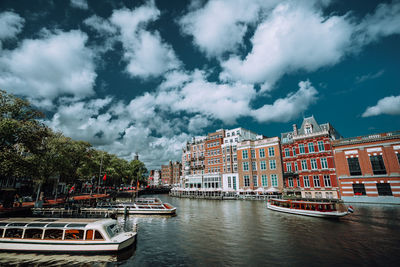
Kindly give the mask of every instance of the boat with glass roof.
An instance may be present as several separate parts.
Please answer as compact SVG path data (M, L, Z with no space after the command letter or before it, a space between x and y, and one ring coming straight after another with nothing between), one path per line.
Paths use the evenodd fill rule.
M0 220L0 251L51 252L86 253L92 252L97 253L121 251L129 247L135 242L137 233L136 225L129 231L124 231L117 221L112 219L83 219L61 218L5 218Z

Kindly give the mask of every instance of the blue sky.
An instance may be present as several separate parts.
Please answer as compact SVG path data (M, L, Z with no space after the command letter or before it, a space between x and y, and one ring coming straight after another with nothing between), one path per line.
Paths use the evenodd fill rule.
M169 160L179 160L183 144L193 136L203 135L219 128L233 128L241 126L267 136L277 136L290 130L293 123L301 124L302 117L314 115L319 123L329 122L345 137L400 130L400 1L261 0L125 1L100 1L80 0L50 1L38 0L24 1L2 0L0 4L0 88L27 99L46 113L45 124L77 140L89 140L95 147L131 160L136 151L149 168L157 168Z

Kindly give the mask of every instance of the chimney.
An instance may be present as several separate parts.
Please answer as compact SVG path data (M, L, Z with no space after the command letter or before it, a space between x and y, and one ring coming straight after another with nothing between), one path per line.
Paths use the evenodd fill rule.
M298 133L297 126L296 124L293 124L293 134L295 137Z

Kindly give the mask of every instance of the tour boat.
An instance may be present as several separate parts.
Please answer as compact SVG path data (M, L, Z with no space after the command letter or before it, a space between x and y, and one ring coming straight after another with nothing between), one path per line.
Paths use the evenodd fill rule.
M137 198L134 202L114 203L103 203L99 204L96 208L82 208L81 211L92 211L96 210L99 211L103 210L104 211L111 210L115 211L120 214L133 214L156 215L174 215L176 212L176 207L174 207L168 203L163 203L160 199L156 198Z
M294 200L270 199L267 203L267 208L277 211L295 214L302 215L318 217L329 218L336 218L341 217L353 212L351 205L348 209L343 203L331 202L317 202Z
M114 219L90 219L36 218L6 218L0 220L0 251L51 252L78 253L87 253L92 252L96 253L115 252L122 250L131 246L134 242L136 238L136 224L131 231L123 231Z

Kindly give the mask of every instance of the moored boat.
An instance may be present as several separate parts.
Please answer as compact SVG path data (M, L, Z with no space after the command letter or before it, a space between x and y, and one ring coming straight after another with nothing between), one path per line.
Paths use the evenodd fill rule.
M48 252L87 253L117 252L129 247L135 242L136 236L136 226L130 231L125 231L118 225L116 220L110 219L94 219L50 218L8 218L4 219L0 219L0 250L5 251Z
M330 218L336 218L341 217L353 212L352 207L347 208L343 203L330 201L328 202L316 202L310 201L292 200L274 199L270 199L267 203L267 208L276 211L284 212L293 214L311 216L315 217Z
M108 203L103 203L99 204L96 208L82 208L81 211L111 211L109 210L115 211L120 214L131 214L154 215L172 215L176 214L176 207L175 207L168 203L163 203L160 199L156 198L138 198L134 202Z

